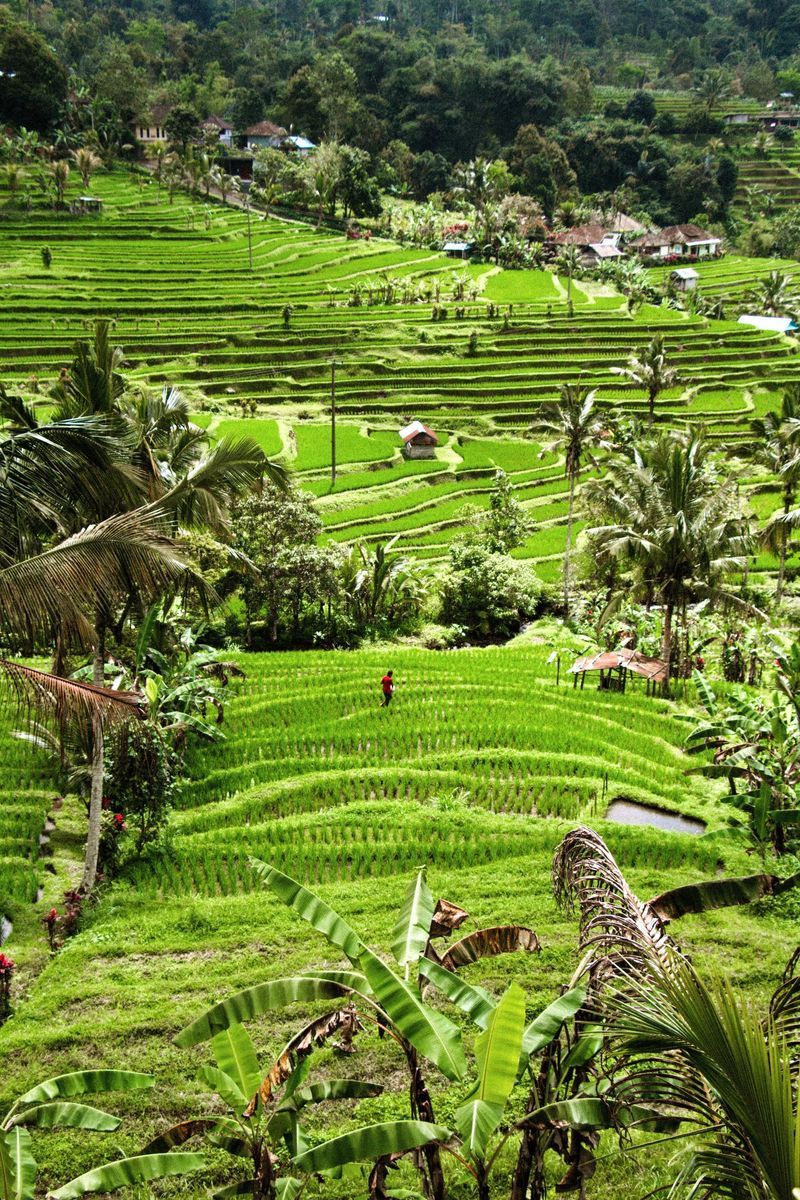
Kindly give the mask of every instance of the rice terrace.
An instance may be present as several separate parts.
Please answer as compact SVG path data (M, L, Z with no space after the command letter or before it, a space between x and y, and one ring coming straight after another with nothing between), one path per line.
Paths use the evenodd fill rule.
M0 6L0 1096L0 1200L249 1196L256 1200L645 1200L800 1200L800 270L798 22L756 0L747 17L727 0L642 17L638 4L498 8L492 15L430 6L234 5L56 3Z

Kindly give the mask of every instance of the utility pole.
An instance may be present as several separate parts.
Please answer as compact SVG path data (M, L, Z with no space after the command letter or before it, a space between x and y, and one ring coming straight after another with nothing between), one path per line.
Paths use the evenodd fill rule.
M335 425L336 415L336 406L335 375L336 361L334 356L331 360L331 458L331 487L334 488L336 483L336 429Z

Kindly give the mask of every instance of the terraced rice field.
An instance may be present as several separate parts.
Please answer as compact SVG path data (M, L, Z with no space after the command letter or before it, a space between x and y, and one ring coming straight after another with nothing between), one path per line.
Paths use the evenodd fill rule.
M12 737L10 732L18 725L10 712L4 712L2 718L3 753L0 768L0 918L19 904L33 903L41 882L40 839L45 837L45 823L53 802L52 774L37 756L33 755L29 745Z
M653 89L647 91L652 95L658 112L669 112L677 117L685 116L697 99L691 91L676 91ZM594 88L594 109L601 112L609 101L614 101L624 106L634 93L634 89L613 86L599 85ZM755 100L747 98L731 98L722 102L714 111L717 116L759 112L763 110L763 104Z
M720 258L694 262L692 266L699 272L700 277L698 286L704 296L720 300L734 308L746 307L747 293L774 270L793 277L800 273L800 264L792 259L770 258L751 258L735 254L727 254ZM674 266L664 267L653 267L648 270L648 278L657 286L663 286Z
M795 344L779 336L647 306L631 319L620 296L594 283L574 286L574 315L568 315L566 282L547 271L509 272L450 260L437 251L404 249L385 240L349 241L340 234L254 215L251 227L253 270L249 269L246 214L182 194L170 205L149 177L98 173L91 186L106 204L101 217L78 217L4 207L0 211L4 322L0 335L0 380L40 394L69 359L71 345L99 315L112 319L132 377L146 386L177 385L190 397L201 421L214 433L249 432L293 467L301 484L317 495L328 538L343 542L399 537L395 548L436 564L463 523L465 506L483 507L496 466L506 470L537 526L520 554L533 560L545 580L557 576L565 538L565 491L560 463L543 459L523 435L542 402L554 398L565 381L596 387L601 402L628 414L643 414L646 399L614 373L657 332L662 332L681 384L659 400L659 420L700 424L719 442L747 440L747 422L767 390L793 378L798 363ZM408 417L421 417L441 439L435 461L408 463L401 456L397 428ZM332 358L336 361L338 479L331 490L327 422ZM766 264L723 259L712 287L724 295ZM41 263L44 245L54 254L50 270Z
M172 854L136 866L103 897L84 929L42 973L11 1022L0 1031L5 1092L89 1062L154 1071L158 1083L153 1097L120 1097L114 1107L126 1117L118 1134L79 1139L37 1130L35 1150L47 1187L123 1149L132 1154L159 1130L204 1108L195 1080L206 1050L178 1051L170 1038L211 1003L256 982L338 962L324 942L256 886L245 856L259 854L314 887L383 952L410 873L428 862L430 887L470 911L469 929L515 920L535 928L543 944L541 954L511 955L476 963L465 975L498 995L513 977L523 982L533 1012L552 998L577 963L575 922L555 909L549 885L552 850L576 817L600 828L637 891L646 896L726 870L748 872L753 866L727 835L715 785L699 784L681 747L688 724L675 709L638 691L617 696L557 684L545 647L529 646L440 653L394 649L390 660L399 686L391 709L378 708L379 679L388 664L382 651L254 655L242 658L247 677L228 700L224 742L192 751L188 782L172 821ZM708 969L723 969L755 998L765 995L797 938L790 914L775 903L762 910L727 910L680 922L680 940ZM639 1159L617 1158L614 1140L604 1147L611 1156L592 1184L594 1200L631 1200L658 1184L672 1153L671 1145ZM603 820L607 804L621 795L706 820L709 832L699 837L614 825ZM313 1136L405 1114L403 1097L387 1096L326 1110ZM365 1032L346 1070L360 1078L386 1080L399 1070L391 1042ZM311 1013L294 1009L248 1023L263 1062L270 1060ZM206 1196L208 1187L240 1178L220 1154L201 1180L159 1188L159 1195ZM346 1200L365 1193L364 1183L351 1180L315 1186L312 1195ZM343 1068L329 1048L314 1058L329 1073ZM443 1080L431 1073L435 1101L442 1104ZM455 1186L453 1200L472 1194Z

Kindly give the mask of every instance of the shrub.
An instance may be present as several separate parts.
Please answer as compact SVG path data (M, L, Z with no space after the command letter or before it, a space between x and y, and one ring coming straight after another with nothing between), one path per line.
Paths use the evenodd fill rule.
M519 631L522 621L535 615L540 606L543 590L541 582L530 567L518 565L503 554L495 553L476 543L453 545L450 551L450 568L443 582L440 618L444 624L462 626L470 636L482 640L508 637Z

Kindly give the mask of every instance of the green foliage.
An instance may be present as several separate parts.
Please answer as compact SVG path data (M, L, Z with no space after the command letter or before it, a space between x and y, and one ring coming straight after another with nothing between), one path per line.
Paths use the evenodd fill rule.
M517 631L525 618L534 616L540 604L542 592L541 584L531 569L514 563L502 554L494 553L479 544L467 542L450 548L450 569L442 581L440 618L444 623L462 626L473 638L486 639L507 637Z

